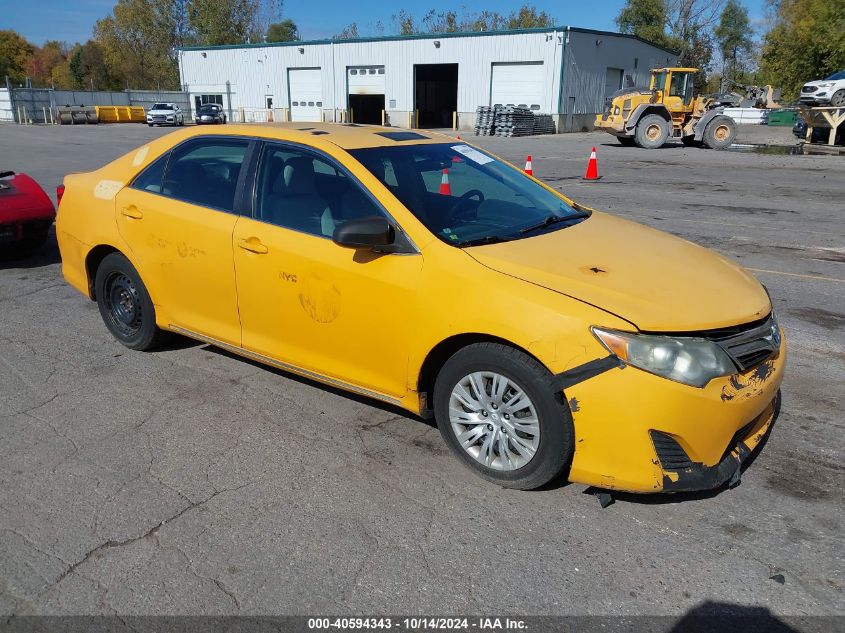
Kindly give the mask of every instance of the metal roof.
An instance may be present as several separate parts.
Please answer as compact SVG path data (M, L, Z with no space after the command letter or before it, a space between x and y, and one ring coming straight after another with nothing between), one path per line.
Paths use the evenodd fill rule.
M187 51L196 51L230 49L240 49L289 46L300 47L312 45L324 45L331 44L340 45L351 43L415 40L431 40L464 37L477 37L572 31L582 33L621 37L637 40L660 49L674 55L678 53L635 35L609 31L605 31L565 26L553 26L542 28L509 29L482 31L466 31L443 33L424 33L408 35L396 35L333 39L298 40L283 42L268 42L180 47L176 50Z

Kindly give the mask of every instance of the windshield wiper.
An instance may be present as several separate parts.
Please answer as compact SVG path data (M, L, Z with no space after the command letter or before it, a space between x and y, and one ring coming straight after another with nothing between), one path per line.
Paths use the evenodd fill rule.
M497 235L490 235L474 239L462 241L456 244L460 247L473 246L511 241L512 237Z
M518 233L522 234L548 227L558 223L567 222L574 220L587 218L590 217L590 213L586 211L579 211L576 213L564 216L552 215L548 216L541 222L522 229Z

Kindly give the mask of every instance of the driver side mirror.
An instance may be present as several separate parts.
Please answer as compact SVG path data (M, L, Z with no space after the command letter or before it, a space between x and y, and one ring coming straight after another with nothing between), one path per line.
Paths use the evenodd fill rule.
M351 219L336 227L331 238L338 245L349 248L378 250L378 247L386 246L393 243L396 236L394 227L382 216L372 216L363 218Z

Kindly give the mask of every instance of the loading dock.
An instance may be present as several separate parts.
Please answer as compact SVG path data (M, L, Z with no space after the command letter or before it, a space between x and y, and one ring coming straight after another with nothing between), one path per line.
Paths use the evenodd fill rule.
M458 64L418 64L414 66L415 90L415 109L418 114L417 126L421 128L448 128L453 126L453 113L457 111L458 75Z
M350 111L350 121L357 123L370 124L382 124L382 113L385 108L385 66L347 67L348 103Z

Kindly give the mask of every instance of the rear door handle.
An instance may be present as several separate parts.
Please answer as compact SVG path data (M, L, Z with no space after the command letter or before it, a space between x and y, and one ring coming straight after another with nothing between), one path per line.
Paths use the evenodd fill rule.
M243 249L258 254L267 254L269 249L256 238L251 238L249 239L242 239L238 240L238 246Z
M143 218L143 214L137 207L133 206L123 207L120 212L126 217L139 220Z

